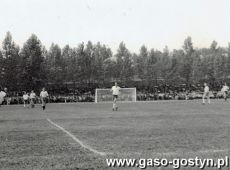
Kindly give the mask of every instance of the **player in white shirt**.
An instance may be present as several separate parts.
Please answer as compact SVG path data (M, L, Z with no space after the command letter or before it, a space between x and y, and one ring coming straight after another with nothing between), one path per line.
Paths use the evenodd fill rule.
M210 103L209 90L209 85L208 87L207 83L204 83L204 91L202 99L202 102L203 100L202 104L205 104L205 99L207 98L209 105Z
M117 99L120 92L120 88L117 84L117 82L115 82L115 84L111 89L113 97L113 106L112 110L114 111L115 109L117 111L118 108L116 102L117 104Z
M32 108L36 107L35 106L36 95L33 90L32 90L30 94L30 98L29 96L30 100L31 109Z
M3 102L7 92L7 88L4 88L4 90L1 90L0 93L0 107L2 105L2 101Z
M27 104L29 104L29 95L26 91L25 93L24 91L23 98L24 107L26 107Z
M226 101L227 101L227 97L229 89L229 88L226 83L225 83L222 88L221 91L225 100Z
M40 93L41 100L42 102L42 106L43 110L45 110L46 104L47 99L49 95L48 94L48 93L45 89L44 87Z

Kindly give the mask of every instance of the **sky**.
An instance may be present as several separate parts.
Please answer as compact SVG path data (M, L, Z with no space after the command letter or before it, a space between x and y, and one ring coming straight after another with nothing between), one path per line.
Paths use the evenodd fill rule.
M57 44L63 47L67 44L75 48L79 43L90 40L94 43L100 42L108 46L115 52L122 40L125 43L127 48L132 52L138 52L140 48L143 44L150 48L161 50L167 45L170 50L181 48L186 37L191 36L194 47L202 48L203 47L209 47L212 41L216 40L219 46L227 47L230 40L230 0L0 0L0 41L3 41L7 31L11 32L14 40L21 48L32 33L36 34L44 46L49 48L52 42Z

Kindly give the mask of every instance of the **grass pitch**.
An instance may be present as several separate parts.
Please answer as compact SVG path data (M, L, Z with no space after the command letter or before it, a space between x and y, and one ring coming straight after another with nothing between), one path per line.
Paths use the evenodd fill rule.
M188 158L196 156L207 158L221 158L229 155L230 147L230 101L226 102L222 100L213 100L211 104L201 105L200 101L175 101L124 103L119 105L119 110L113 112L111 103L59 104L48 104L44 113L39 105L34 109L24 108L21 106L6 106L0 107L0 169L112 169L107 167L105 158L154 158L158 157L175 158ZM47 118L73 135L84 144L85 148L67 134L50 123ZM108 154L106 156L102 156L89 150L88 148Z

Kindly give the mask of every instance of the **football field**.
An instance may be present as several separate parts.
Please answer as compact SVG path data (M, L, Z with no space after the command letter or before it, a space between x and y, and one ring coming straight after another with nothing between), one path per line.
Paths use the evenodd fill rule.
M203 158L221 158L230 155L230 101L225 102L222 100L212 100L211 104L201 105L200 100L192 101L167 101L124 103L119 104L119 111L112 111L112 103L84 103L62 104L47 104L47 111L43 111L38 104L34 109L24 107L20 105L16 106L6 106L0 107L0 169L111 169L106 164L105 158L160 158L164 157L169 159L176 158L188 158L197 156ZM139 169L137 168L117 168L120 169ZM195 167L186 169L200 169ZM167 166L160 169L169 169Z

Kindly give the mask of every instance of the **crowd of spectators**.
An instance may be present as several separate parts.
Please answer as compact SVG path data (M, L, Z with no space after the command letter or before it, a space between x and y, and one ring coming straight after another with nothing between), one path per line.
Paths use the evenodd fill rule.
M146 89L142 90L143 89L137 88L137 101L142 101L163 100L186 100L201 99L203 94L201 90L197 89L198 90L187 90L184 88L179 89L175 90L172 90L163 88L163 90L159 88L158 89L154 88L150 89ZM91 88L93 89L84 89L69 93L65 93L59 94L50 92L49 96L48 101L50 103L63 103L84 102L94 102L95 100L95 89ZM4 104L23 104L22 91L21 93L17 93L13 92L15 93L10 93L4 102ZM223 96L221 92L216 90L217 91L211 91L210 94L210 98L222 98ZM41 102L39 97L37 97L35 101L35 103L39 103Z
M49 95L48 99L48 103L62 103L79 102L94 102L94 94L93 96L90 92L79 95ZM4 102L3 104L8 104L6 105L13 104L23 104L23 99L21 95L16 95L18 96L8 96ZM38 97L36 97L35 104L37 103L41 103L40 98Z

